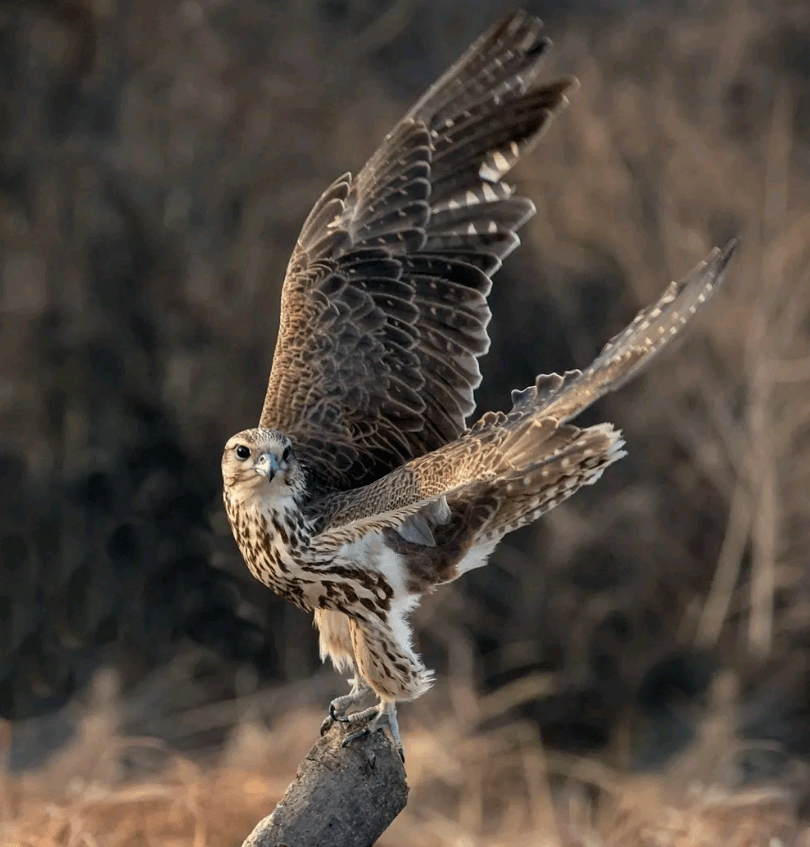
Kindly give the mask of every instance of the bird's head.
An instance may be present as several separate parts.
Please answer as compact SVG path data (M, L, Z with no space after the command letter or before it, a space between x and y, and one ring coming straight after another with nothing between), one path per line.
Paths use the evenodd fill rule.
M292 444L289 438L278 431L260 428L243 431L231 437L225 445L221 463L224 485L228 495L245 501L257 496L263 499L281 499L292 496L302 491L305 485L303 472L295 456Z

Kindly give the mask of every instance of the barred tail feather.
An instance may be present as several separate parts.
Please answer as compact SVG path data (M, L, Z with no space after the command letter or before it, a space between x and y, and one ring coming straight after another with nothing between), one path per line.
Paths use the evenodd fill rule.
M626 455L621 432L608 423L581 430L571 427L565 428L572 431L567 445L543 456L539 461L499 477L495 484L502 497L501 505L484 534L486 539L497 539L505 534L534 521L567 499L583 486L595 483L607 467ZM548 445L539 445L538 452L545 452Z

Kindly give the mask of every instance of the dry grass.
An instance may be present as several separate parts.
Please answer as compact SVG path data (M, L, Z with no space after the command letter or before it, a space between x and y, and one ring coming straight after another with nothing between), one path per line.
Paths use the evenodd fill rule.
M411 721L406 727L410 804L380 842L381 846L410 845L417 847L497 847L501 845L571 847L746 845L810 844L810 829L800 830L790 781L766 789L745 790L735 786L731 764L733 745L721 684L711 716L704 723L698 743L661 774L635 777L621 774L596 760L547 754L529 730L518 726L496 736L465 735L456 717L428 724ZM87 708L77 740L42 771L5 779L0 790L0 843L5 847L182 847L223 847L240 844L256 822L274 808L312 741L319 718L314 712L283 714L270 730L249 719L241 722L217 760L193 761L147 739L121 739L117 733L117 705L103 700Z

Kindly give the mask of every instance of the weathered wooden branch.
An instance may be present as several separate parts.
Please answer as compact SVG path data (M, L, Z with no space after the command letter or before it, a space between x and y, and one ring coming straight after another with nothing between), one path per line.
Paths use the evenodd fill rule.
M244 842L242 847L371 847L407 804L408 792L405 771L398 754L381 731L357 740L348 747L342 747L341 743L349 729L337 725L315 744L301 764L295 779L274 811L259 823Z

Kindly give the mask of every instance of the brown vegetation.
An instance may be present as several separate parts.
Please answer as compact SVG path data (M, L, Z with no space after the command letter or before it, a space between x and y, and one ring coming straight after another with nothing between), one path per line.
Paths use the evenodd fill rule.
M733 774L734 733L728 715L729 679L715 689L713 709L701 728L698 742L663 773L634 777L597 760L546 753L531 728L514 724L509 731L486 737L465 733L465 715L451 714L436 720L427 707L407 723L410 805L380 841L380 846L413 845L425 847L524 845L558 847L752 847L810 843L810 830L803 830L797 819L794 786L807 775L797 768L778 784L756 788L740 788ZM248 717L235 728L229 744L217 757L201 760L182 756L150 739L124 739L116 734L117 705L101 700L86 709L78 739L44 770L5 780L0 791L0 836L4 847L133 847L137 845L238 847L256 822L274 808L311 741L320 714L302 711L281 713L268 729Z

